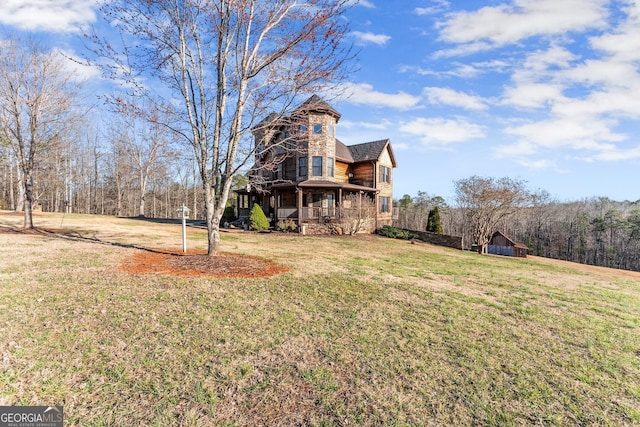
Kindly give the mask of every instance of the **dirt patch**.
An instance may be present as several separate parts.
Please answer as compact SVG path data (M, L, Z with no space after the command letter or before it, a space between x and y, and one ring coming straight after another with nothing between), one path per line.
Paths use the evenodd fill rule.
M123 264L119 269L131 274L146 274L150 273L190 277L242 278L253 278L268 277L286 272L288 268L270 261L255 257L233 254L222 254L213 258L203 253L191 251L186 253L157 250L144 250L135 253L133 257Z
M48 228L20 228L14 227L0 226L0 234L13 234L36 235L43 235L60 234L64 234L68 232L68 230Z

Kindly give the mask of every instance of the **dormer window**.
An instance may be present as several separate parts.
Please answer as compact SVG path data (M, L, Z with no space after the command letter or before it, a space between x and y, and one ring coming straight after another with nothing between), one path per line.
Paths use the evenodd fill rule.
M313 128L314 134L322 134L322 124L318 123L316 124L314 124Z

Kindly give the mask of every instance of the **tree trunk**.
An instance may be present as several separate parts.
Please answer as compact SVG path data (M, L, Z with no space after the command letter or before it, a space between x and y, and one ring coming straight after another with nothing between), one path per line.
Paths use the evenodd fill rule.
M33 198L32 177L30 173L23 173L24 191L25 196L24 199L24 229L33 229L32 206L33 208Z
M220 251L220 242L219 217L217 222L215 216L214 199L215 196L213 188L205 182L203 185L205 192L205 213L207 221L208 239L208 246L207 255L212 256L218 256Z

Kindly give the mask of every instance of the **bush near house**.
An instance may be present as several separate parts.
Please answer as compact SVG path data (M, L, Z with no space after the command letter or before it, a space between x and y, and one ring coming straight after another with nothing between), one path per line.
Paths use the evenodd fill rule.
M387 237L400 239L409 240L414 239L418 237L416 234L409 231L397 228L392 226L385 225L379 230L379 234Z
M251 229L255 230L260 231L268 230L270 226L269 221L260 206L255 203L250 213L249 222Z
M229 203L228 203L224 211L220 222L221 224L230 223L236 220L235 211L234 207Z
M288 219L284 220L282 219L277 222L276 226L276 230L286 232L296 232L298 227L294 220Z

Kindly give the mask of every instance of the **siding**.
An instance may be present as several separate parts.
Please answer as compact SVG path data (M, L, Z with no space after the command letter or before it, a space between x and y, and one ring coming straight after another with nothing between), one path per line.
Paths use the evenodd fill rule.
M348 170L349 169L348 164L342 162L336 161L335 164L335 180L339 182L345 183L349 183Z
M372 163L367 162L354 165L353 172L354 176L351 181L351 182L355 184L360 185L371 187L375 187L373 166Z

